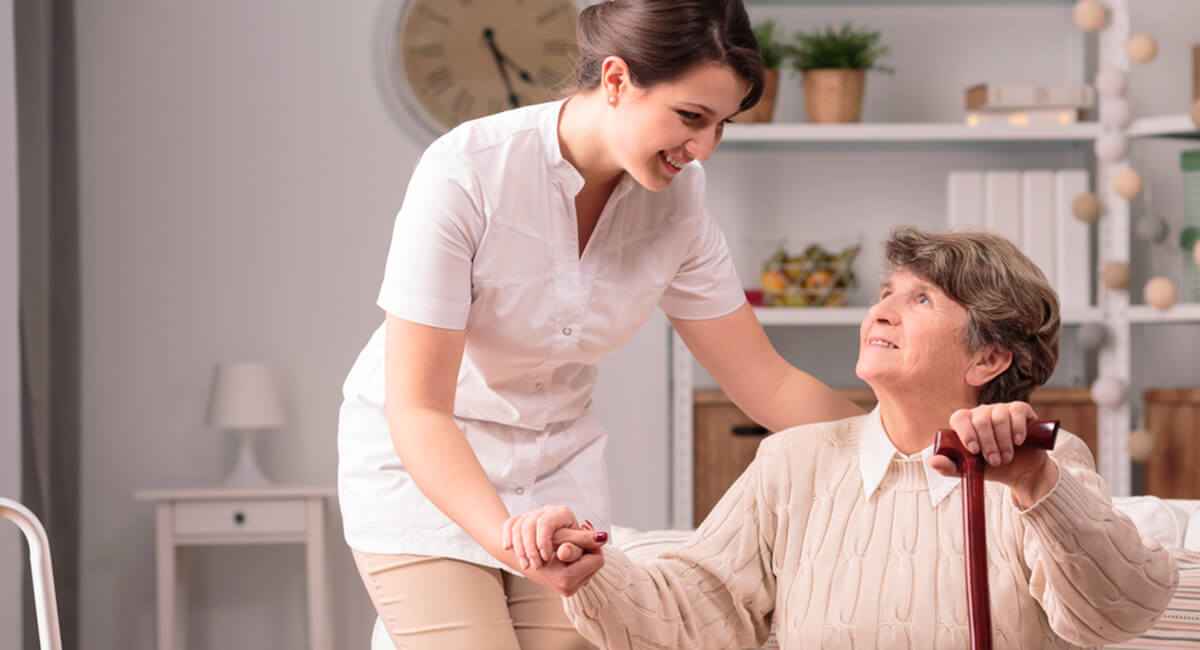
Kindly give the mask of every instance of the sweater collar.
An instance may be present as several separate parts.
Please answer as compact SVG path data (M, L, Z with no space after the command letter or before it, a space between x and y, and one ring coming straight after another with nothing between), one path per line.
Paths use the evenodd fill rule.
M928 460L933 454L933 444L916 454L907 457L898 451L884 430L879 406L877 406L866 416L859 443L859 462L865 499L869 500L882 483L892 461L897 457L910 459L920 457L925 475L932 508L936 507L959 486L961 479L942 475L928 465Z

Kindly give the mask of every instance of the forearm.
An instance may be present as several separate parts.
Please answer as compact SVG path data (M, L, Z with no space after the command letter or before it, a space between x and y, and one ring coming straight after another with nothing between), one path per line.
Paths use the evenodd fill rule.
M491 555L516 570L517 562L511 551L501 548L501 529L510 514L486 475L466 437L449 415L432 409L410 408L388 416L393 444L397 453L423 494L442 512L461 527Z
M1146 541L1128 518L1117 512L1092 472L1063 462L1059 457L1050 463L1058 466L1055 485L1028 509L1018 510L1013 520L1021 555L1028 567L1031 593L1041 603L1052 629L1066 640L1085 647L1124 641L1148 629L1165 609L1179 579L1169 552L1157 543Z
M862 409L830 387L808 373L793 366L780 358L778 366L767 376L767 381L756 391L743 391L729 396L750 418L772 431L777 431L800 425L837 420L863 414Z

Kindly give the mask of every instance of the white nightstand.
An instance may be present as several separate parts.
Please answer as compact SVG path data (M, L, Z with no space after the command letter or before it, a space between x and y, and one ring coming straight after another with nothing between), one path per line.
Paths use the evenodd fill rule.
M324 530L324 500L337 494L334 488L273 487L260 489L229 489L219 488L139 491L136 499L156 503L157 623L158 650L183 650L186 639L186 578L176 560L179 546L300 543L306 545L308 596L308 633L311 650L332 650Z

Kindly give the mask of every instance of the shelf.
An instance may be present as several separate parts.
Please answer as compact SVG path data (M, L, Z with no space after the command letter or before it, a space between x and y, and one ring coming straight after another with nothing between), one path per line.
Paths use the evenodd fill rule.
M754 310L762 326L858 326L866 316L868 307L819 308L785 307L759 307ZM1103 321L1103 313L1099 308L1066 309L1061 316L1065 325L1072 325ZM1196 318L1200 319L1200 306L1196 306Z
M1184 304L1175 306L1168 310L1162 311L1147 305L1131 306L1128 311L1130 323L1155 324L1180 323L1193 323L1200 322L1200 305L1194 304Z
M897 123L821 124L798 123L732 124L725 131L723 144L762 144L839 142L846 143L890 142L897 143L1016 142L1084 142L1094 140L1100 133L1100 126L1092 121L1068 126L1046 127L1007 127L1003 126L973 127L956 123Z
M1040 6L1059 7L1072 5L1076 0L749 0L748 5L811 7L828 6L840 7L851 6L953 6L957 7L980 6L994 6L998 7L1013 6Z
M1160 137L1183 138L1200 138L1200 130L1188 115L1179 114L1136 119L1128 131L1129 137Z

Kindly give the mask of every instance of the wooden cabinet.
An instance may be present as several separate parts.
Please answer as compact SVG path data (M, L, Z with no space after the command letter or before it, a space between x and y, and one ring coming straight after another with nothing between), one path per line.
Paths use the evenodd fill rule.
M694 458L693 473L694 525L698 525L753 459L759 443L769 433L750 419L718 389L707 389L694 392ZM1031 402L1041 419L1059 419L1063 428L1081 437L1096 454L1097 412L1087 389L1043 389L1035 393ZM875 401L872 392L863 388L838 391L865 410L874 409Z
M1146 428L1154 437L1154 446L1145 464L1145 484L1147 493L1162 498L1200 498L1200 471L1196 470L1200 462L1200 389L1165 389L1146 391L1145 396Z

